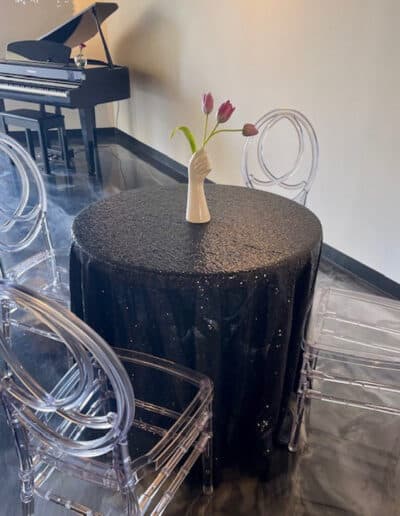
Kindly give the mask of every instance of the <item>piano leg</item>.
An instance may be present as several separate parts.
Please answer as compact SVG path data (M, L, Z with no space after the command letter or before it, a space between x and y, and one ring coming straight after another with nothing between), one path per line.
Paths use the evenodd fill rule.
M47 132L45 128L40 125L38 131L39 141L41 152L44 170L46 174L51 174L49 159L48 154L48 143Z
M26 142L27 144L28 150L30 154L34 161L36 159L35 155L35 151L34 146L32 132L30 129L25 129Z
M64 162L67 169L71 168L69 152L67 136L66 132L64 128L59 128L58 131L58 138L61 150L62 158Z
M8 134L8 128L6 123L5 122L3 117L1 115L0 118L0 132L7 134Z
M2 132L6 134L8 134L8 129L3 117L0 117L0 132ZM4 99L0 99L0 112L5 112L5 106Z
M92 108L83 108L79 109L83 140L85 148L87 164L88 164L88 171L89 175L94 175L100 177L101 175L100 165L97 146L96 129L95 110L93 106Z

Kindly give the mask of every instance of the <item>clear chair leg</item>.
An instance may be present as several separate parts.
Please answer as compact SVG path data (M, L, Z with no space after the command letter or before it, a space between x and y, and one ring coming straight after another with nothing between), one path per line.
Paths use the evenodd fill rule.
M136 495L134 481L130 466L130 459L128 445L127 441L122 441L113 451L113 460L114 466L118 472L118 479L120 486L121 492L125 500L126 516L140 516L141 512L139 507L139 503Z
M311 353L309 360L309 365L310 369L315 370L317 366L319 356L319 352L318 351L314 351L316 352Z
M212 428L212 409L211 404L209 410L210 415L207 423L206 432L211 436L207 443L204 451L202 455L202 459L203 493L206 495L211 495L213 492L213 451Z
M23 516L30 516L34 515L34 475L31 458L29 452L29 441L25 429L22 427L9 408L6 402L4 402L4 406L8 422L12 430L14 437L14 441L19 463L20 495L22 506L22 512Z
M22 502L22 516L33 516L34 514L34 504L33 499L32 501L26 502Z
M27 450L27 439L23 438L25 442L19 442L17 446L20 450L19 455L21 455L20 462L20 471L19 475L21 484L20 491L23 513L26 516L34 515L34 477L31 460Z
M3 337L6 343L9 348L11 347L11 331L10 316L10 312L11 308L10 301L4 298L1 302L1 307L2 327Z
M305 364L307 358L305 358L304 361L301 375L296 404L296 410L291 432L288 448L290 452L296 452L298 448L298 444L299 440L301 427L303 419L305 406L305 394L307 387L307 375L305 369L306 365Z
M1 322L2 333L5 343L10 351L12 346L11 343L11 323L10 318L11 304L9 300L5 299L1 301L1 316L2 324ZM10 374L10 370L8 364L4 361L3 366L2 374L6 375Z
M61 283L60 273L57 269L56 261L55 259L54 248L53 244L48 225L46 216L43 221L43 228L44 238L46 242L47 247L50 253L50 261L51 273L52 277L51 280L53 287Z

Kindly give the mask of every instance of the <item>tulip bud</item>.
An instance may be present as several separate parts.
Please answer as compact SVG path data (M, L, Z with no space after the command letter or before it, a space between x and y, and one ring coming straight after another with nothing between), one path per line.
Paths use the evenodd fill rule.
M218 123L224 123L229 120L235 109L229 100L223 103L222 103L218 110L217 117L217 119Z
M250 123L245 123L242 130L242 135L247 137L256 135L259 132L255 125Z
M203 94L202 101L202 109L204 113L204 114L208 114L212 112L214 105L214 100L212 95L209 91L209 93Z

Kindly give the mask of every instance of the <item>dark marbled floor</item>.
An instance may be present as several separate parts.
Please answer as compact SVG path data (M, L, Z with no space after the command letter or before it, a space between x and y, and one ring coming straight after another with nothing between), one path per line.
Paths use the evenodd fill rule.
M204 499L186 486L181 489L176 501L168 510L168 514L191 515L211 515L348 516L400 516L400 443L399 420L392 416L365 412L314 401L308 413L300 451L292 456L283 448L274 459L273 473L268 481L246 476L238 471L227 471L211 499ZM75 146L75 173L67 174L61 165L53 163L54 175L46 179L49 202L49 218L51 231L57 247L67 247L70 242L70 229L74 216L89 203L122 190L157 184L167 184L174 181L116 144L99 146L103 173L102 182L87 179L83 149ZM0 516L20 516L16 459L9 430L0 414ZM330 263L322 262L318 278L318 286L332 285L373 293L373 288ZM60 510L48 506L37 510L40 515L65 514Z

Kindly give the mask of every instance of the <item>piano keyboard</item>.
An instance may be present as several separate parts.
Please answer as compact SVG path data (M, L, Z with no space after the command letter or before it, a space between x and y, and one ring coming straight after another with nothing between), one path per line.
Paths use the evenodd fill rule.
M0 82L0 91L5 90L18 92L29 93L37 95L49 96L67 98L68 96L68 91L64 90L60 90L47 88L28 86L21 84L16 84L4 83Z
M53 87L53 86L57 88L64 87L65 89L69 89L74 87L77 88L79 87L79 84L75 84L70 82L45 80L40 81L37 79L32 79L20 77L15 77L7 75L0 75L0 81L8 83L12 82L20 84L22 83L27 84L35 85L40 84Z
M64 98L68 98L68 90L79 87L78 84L58 82L54 81L41 81L23 78L22 77L2 76L0 74L0 91L4 90L35 94L35 95L54 96Z

